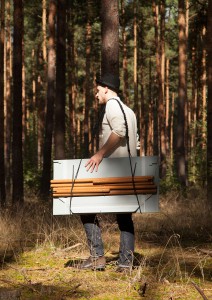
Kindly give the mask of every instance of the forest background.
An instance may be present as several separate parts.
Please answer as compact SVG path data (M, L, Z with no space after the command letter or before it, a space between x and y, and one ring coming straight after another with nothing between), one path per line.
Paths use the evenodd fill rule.
M212 152L212 0L207 0L100 0L65 1L45 0L24 1L20 0L0 0L1 35L0 40L0 250L0 262L2 267L0 271L0 297L7 300L13 291L16 299L41 299L139 299L145 295L147 299L195 299L211 297L211 236ZM136 238L135 269L131 276L121 278L111 273L117 256L118 235L112 215L101 216L106 223L102 229L106 248L107 270L105 274L75 273L64 268L68 258L84 257L88 254L86 242L78 216L52 216L52 195L50 189L53 159L89 158L98 148L98 135L93 139L92 132L99 119L100 106L95 98L96 88L95 81L97 74L108 72L119 75L121 80L121 99L135 111L138 121L139 146L138 155L157 155L160 160L160 214L134 214Z
M53 159L63 159L89 157L98 148L98 139L91 139L91 132L98 119L99 108L95 96L95 79L97 73L109 71L120 74L121 81L122 99L137 113L140 144L139 155L156 155L160 156L161 192L174 188L182 188L195 185L210 189L211 183L211 138L210 134L211 104L210 94L211 72L209 56L211 52L211 22L208 1L164 1L118 1L118 11L112 10L108 19L106 10L101 9L101 5L108 6L102 1L59 1L5 1L1 0L1 4L0 87L0 124L1 128L0 151L1 168L0 173L0 193L1 205L5 206L12 197L12 204L24 201L24 190L37 193L45 197L49 195ZM107 35L113 42L107 41ZM211 193L208 189L209 198Z

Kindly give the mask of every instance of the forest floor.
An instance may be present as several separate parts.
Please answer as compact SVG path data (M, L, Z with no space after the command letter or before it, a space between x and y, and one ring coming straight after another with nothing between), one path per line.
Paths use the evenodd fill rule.
M72 267L65 267L68 261L74 262L87 258L89 255L82 226L77 216L52 217L50 207L43 205L31 204L15 217L11 212L0 217L0 237L1 241L0 250L1 267L0 272L0 300L11 300L15 299L50 300L88 299L97 300L127 300L136 299L159 300L191 300L212 299L212 250L211 219L207 209L201 199L190 201L185 204L184 199L179 200L177 195L163 198L161 202L161 213L135 214L134 218L136 237L136 246L134 262L134 267L129 274L121 274L115 272L118 257L119 233L113 215L101 215L101 222L107 262L106 271L82 271Z

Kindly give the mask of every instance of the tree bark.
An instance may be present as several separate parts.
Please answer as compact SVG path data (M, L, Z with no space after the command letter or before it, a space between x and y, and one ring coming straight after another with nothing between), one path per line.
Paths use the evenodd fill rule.
M138 114L139 110L138 103L138 66L138 54L137 35L137 0L134 0L133 3L134 16L133 23L134 42L134 62L133 66L134 82L134 111L137 116L138 122L139 123L140 123L139 121L140 115Z
M208 85L208 89L207 120L207 130L208 128L207 135L207 196L208 202L211 208L212 182L212 129L211 131L212 125L212 17L211 19L212 11L212 1L209 1L207 16L207 43L206 47L208 56L208 65L207 69L208 73L208 79L207 81Z
M68 69L68 85L69 107L69 150L70 156L71 158L75 158L77 154L77 145L76 130L75 109L75 105L77 93L76 82L76 77L75 75L76 71L75 50L75 30L73 20L74 15L72 3L68 1L67 22L69 24L67 37L68 47L67 55L70 66Z
M127 105L131 104L129 102L129 92L128 73L128 69L127 50L127 41L126 26L125 7L124 0L121 0L121 4L122 20L123 24L122 25L122 36L123 50L122 48L123 54L123 60L122 64L123 70L123 93L124 101Z
M87 159L89 156L89 134L90 130L89 121L89 114L91 103L91 99L92 81L90 69L91 67L91 44L92 38L91 33L92 29L91 24L91 16L92 2L91 0L87 0L87 14L86 35L86 70L85 89L85 95L84 124L84 147L85 151L84 155Z
M12 155L12 164L13 168L12 172L13 182L13 189L12 198L13 204L22 204L24 200L23 190L23 166L22 143L22 50L23 28L23 7L22 0L14 0L14 24L13 47L13 132Z
M4 60L5 30L5 1L1 0L1 11L0 15L1 21L0 44L0 167L0 204L3 208L4 207L6 203L6 198L5 179L5 165L4 144L4 137L5 139L4 132L4 81Z
M178 13L179 35L179 75L178 98L178 103L177 134L177 145L176 149L177 167L177 171L178 177L182 187L186 186L187 184L186 164L185 153L185 105L187 97L186 69L186 60L187 46L186 33L185 10L185 0L178 0L178 9L179 9Z
M115 75L119 76L119 21L118 4L118 0L110 0L112 1L105 0L101 0L101 24L102 44L102 48L101 52L102 54L101 67L101 71L102 75L107 73L111 73Z
M11 137L12 133L12 111L11 86L12 74L11 51L11 27L10 29L11 23L11 9L10 0L6 1L6 27L7 29L6 34L7 38L6 51L6 134L5 151L5 155L6 187L6 194L8 198L9 194L11 196L12 189L11 188L12 184L11 175L11 151L12 141Z
M161 178L165 177L166 173L166 151L165 130L165 122L164 103L163 84L162 80L161 65L161 47L159 39L159 35L158 6L157 6L155 1L154 0L152 6L153 10L154 24L155 29L155 33L156 55L156 69L157 73L158 93L158 126L159 132L158 137L159 137L160 169L160 174Z
M152 62L150 57L149 62L149 92L148 99L149 97L148 110L148 123L147 140L147 155L152 156L153 154L153 118L153 107L152 90Z
M160 19L160 33L161 31L160 43L161 61L161 77L162 91L164 96L165 94L165 0L161 0L160 11L161 18Z
M65 159L65 115L66 93L66 0L58 0L57 11L57 47L56 52L57 50L56 59L56 91L55 112L55 159Z
M203 46L202 47L202 79L201 77L202 85L202 148L205 149L206 147L206 91L207 87L206 70L206 47L205 43L206 33L206 28L207 27L203 26L202 33Z
M166 58L166 61L165 66L166 64L165 72L166 76L165 77L165 87L166 111L166 144L167 156L171 155L170 154L170 121L169 123L170 118L170 114L169 110L170 106L169 86L169 58Z
M49 3L49 9L48 22L49 30L48 53L48 68L47 73L48 71L47 82L47 107L45 125L45 131L43 161L43 168L41 180L40 194L44 197L48 196L49 194L51 175L52 146L53 124L54 107L55 97L55 38L55 26L56 8L56 4L55 0L51 0Z

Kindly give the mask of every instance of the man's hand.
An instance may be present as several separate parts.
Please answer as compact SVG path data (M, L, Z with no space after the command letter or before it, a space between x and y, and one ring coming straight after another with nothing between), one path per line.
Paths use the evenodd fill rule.
M86 169L86 171L89 171L90 169L91 174L94 170L94 168L96 172L98 171L98 167L101 162L103 158L103 156L100 151L98 152L93 156L90 159L85 165Z
M118 146L122 138L116 134L112 132L109 137L105 144L103 146L95 155L91 157L89 161L85 164L86 170L91 172L92 173L95 168L96 173L98 171L98 167L101 162L103 158L108 156L108 154L112 153Z

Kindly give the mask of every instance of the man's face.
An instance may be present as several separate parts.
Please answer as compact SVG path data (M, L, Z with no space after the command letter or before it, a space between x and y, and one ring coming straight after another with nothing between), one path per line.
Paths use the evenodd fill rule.
M100 104L104 104L106 101L106 87L103 87L99 85L98 84L97 89L96 98L98 99Z

